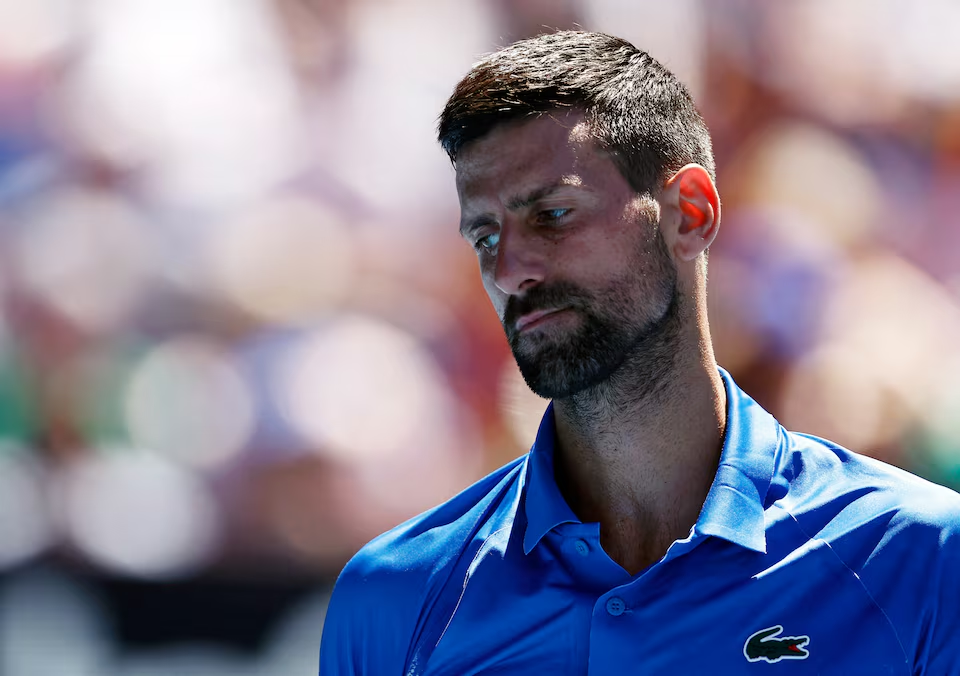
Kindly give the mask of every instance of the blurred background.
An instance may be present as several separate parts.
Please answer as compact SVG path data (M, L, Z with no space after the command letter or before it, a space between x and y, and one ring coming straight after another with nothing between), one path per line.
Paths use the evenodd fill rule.
M960 5L952 0L807 0L789 3L720 0L0 0L0 672L8 676L314 674L327 594L342 565L367 539L438 502L528 449L545 404L522 385L480 284L472 251L457 236L458 211L451 167L434 140L436 117L454 85L480 55L545 28L583 27L618 34L652 53L689 84L714 135L724 223L710 258L712 324L720 362L788 427L818 434L956 488L960 485L960 47Z

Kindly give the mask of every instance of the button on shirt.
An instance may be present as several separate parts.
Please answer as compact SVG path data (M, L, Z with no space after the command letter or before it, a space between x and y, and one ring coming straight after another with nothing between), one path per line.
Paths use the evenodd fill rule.
M581 523L563 499L553 478L553 413L549 407L531 452L484 479L446 503L371 541L347 564L334 589L324 626L320 660L320 676L351 674L464 675L737 674L960 674L960 497L956 493L814 437L787 432L721 371L728 397L726 437L717 473L698 519L687 537L673 543L661 560L632 577L600 547L599 523Z

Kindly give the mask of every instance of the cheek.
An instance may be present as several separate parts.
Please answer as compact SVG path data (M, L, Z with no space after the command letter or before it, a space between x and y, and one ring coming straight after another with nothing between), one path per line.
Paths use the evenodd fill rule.
M492 305L496 312L498 317L502 320L504 314L507 301L507 295L496 286L493 280L492 275L482 274L482 281L484 289Z

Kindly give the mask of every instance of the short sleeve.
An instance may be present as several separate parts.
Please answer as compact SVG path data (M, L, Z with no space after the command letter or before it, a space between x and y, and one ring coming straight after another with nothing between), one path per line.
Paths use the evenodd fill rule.
M381 570L365 571L363 562L355 558L348 564L339 577L333 591L324 623L320 651L320 676L374 676L403 673L418 604L414 593L418 585L412 580L404 581L396 574Z
M849 555L844 560L857 574L894 629L899 640L911 673L915 676L960 676L960 496L945 488L924 482L919 484L923 491L899 496L897 508L880 512L870 523L882 532L879 538L868 538L859 549L834 543L835 548Z
M913 672L918 676L960 676L960 532L956 522L960 520L960 516L954 516L951 526L942 532L939 550L929 575L929 611L924 620L918 663Z
M406 522L369 542L345 566L334 587L324 623L320 649L320 676L383 676L404 674L408 659L413 660L415 637L422 637L438 598L462 556L491 513L504 503L508 508L503 517L512 519L523 481L517 481L525 461L520 458L477 482L447 502ZM515 497L505 498L512 490Z

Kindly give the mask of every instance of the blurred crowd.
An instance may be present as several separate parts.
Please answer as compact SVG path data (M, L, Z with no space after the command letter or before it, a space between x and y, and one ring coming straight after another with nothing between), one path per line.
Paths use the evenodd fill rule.
M713 134L723 208L721 233L710 254L710 311L719 362L787 427L830 439L954 487L960 486L960 165L960 5L950 0L807 0L787 4L755 0L33 0L0 0L0 582L0 673L25 674L295 673L316 657L324 592L349 556L369 538L444 499L528 448L545 405L520 380L479 281L472 250L459 239L453 170L434 139L437 115L456 82L480 55L545 29L578 27L614 33L649 51L688 83ZM200 575L251 581L302 579L308 591L256 658L241 659L200 644L119 659L112 648L119 640L84 581L118 577L169 586ZM76 658L46 672L45 632L70 625Z

